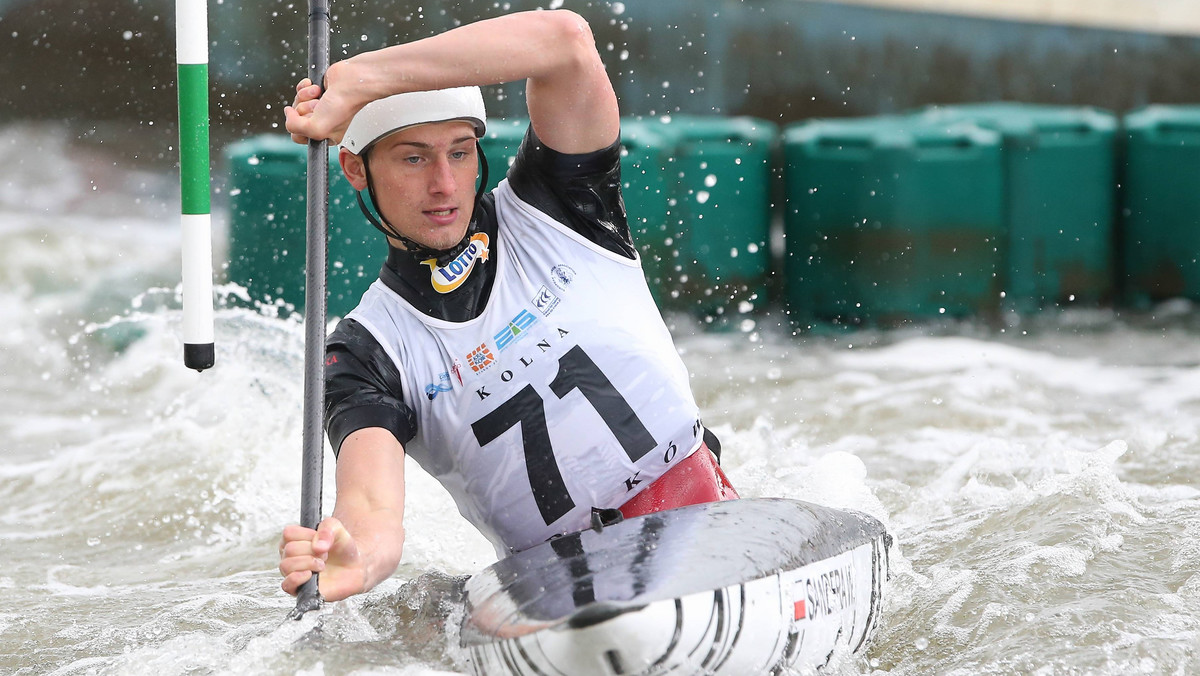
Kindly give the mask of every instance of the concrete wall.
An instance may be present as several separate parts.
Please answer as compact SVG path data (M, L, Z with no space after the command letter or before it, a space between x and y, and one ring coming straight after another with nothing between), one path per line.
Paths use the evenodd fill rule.
M623 3L567 0L559 4L584 14L592 23L626 113L654 115L671 112L749 114L784 122L818 116L865 115L898 111L925 104L996 100L1099 105L1119 112L1150 103L1194 102L1200 94L1200 38L904 11L869 6L798 0L630 0ZM106 120L151 133L173 130L175 116L173 2L163 0L0 0L0 119L49 118L97 124ZM211 2L213 132L216 139L270 130L303 68L306 46L306 2ZM500 12L493 0L462 0L443 10L449 3L390 0L335 0L335 58L398 41L413 39ZM521 110L519 88L492 107L499 114ZM512 0L512 10L550 5L544 1Z
M1200 35L1200 5L1193 0L836 0L845 4L858 4L885 8L1032 22L1179 35Z

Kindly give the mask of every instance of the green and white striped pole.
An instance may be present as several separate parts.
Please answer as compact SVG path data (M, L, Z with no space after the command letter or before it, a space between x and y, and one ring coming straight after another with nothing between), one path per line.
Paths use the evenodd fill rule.
M212 263L208 96L208 29L207 0L176 0L176 23L179 113L182 249L183 322L184 360L186 367L200 371L213 366L215 359Z

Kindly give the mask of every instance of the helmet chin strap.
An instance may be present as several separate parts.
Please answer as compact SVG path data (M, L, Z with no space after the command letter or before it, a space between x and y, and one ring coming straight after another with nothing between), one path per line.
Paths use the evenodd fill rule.
M397 229L389 223L378 208L379 201L376 197L375 190L368 166L367 157L369 150L363 154L363 166L367 181L367 189L369 198L379 216L375 215L363 199L362 191L356 191L356 198L361 211L370 223L386 236L397 240L403 244L404 251L421 261L433 259L439 267L447 265L469 245L471 236L478 230L477 217L480 212L479 204L488 182L488 163L478 139L476 143L477 153L481 163L481 180L476 192L471 220L463 237L458 243L446 249L436 249L419 243L399 233Z

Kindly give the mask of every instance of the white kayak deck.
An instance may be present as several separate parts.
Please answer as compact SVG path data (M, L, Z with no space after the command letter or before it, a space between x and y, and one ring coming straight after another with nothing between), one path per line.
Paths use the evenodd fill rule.
M850 651L862 648L879 620L890 538L878 520L864 514L785 499L742 499L669 510L562 537L499 561L468 580L462 640L477 674L568 674L575 676L630 674L767 674L786 668L810 669L824 664L839 645Z

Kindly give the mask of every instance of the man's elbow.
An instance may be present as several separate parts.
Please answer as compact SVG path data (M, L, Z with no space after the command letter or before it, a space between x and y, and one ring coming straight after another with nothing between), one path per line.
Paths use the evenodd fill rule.
M573 11L565 9L545 11L546 30L545 34L552 45L559 49L568 49L579 59L598 59L599 55L596 49L594 36L588 22L580 15Z

